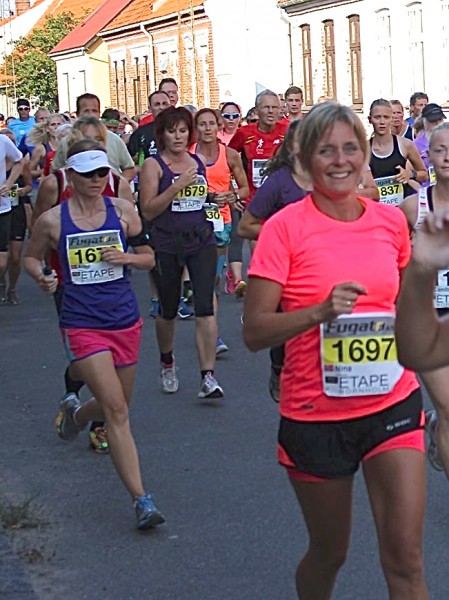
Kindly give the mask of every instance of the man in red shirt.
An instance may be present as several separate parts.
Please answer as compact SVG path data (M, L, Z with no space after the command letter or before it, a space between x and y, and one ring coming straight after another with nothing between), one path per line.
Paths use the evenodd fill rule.
M262 172L266 163L277 151L284 139L289 123L284 121L279 121L281 107L279 97L274 91L265 90L256 97L256 108L259 118L258 122L239 128L229 143L229 147L234 149L241 153L249 182L250 194L248 199L249 203L262 182Z

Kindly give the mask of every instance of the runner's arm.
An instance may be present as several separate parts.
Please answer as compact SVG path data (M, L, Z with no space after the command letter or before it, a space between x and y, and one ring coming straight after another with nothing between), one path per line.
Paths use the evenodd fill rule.
M439 318L433 302L437 269L443 269L449 262L449 212L441 214L430 213L415 237L412 258L402 279L395 328L396 332L399 360L405 366L418 372L438 369L449 364L449 317Z
M38 178L42 175L42 171L40 167L40 163L41 159L45 156L45 149L43 144L38 144L33 150L30 161L30 168L32 177Z
M227 147L226 150L227 154L228 164L230 168L238 187L235 192L238 196L240 200L245 200L249 195L249 186L246 174L243 165L242 160L238 152L231 148Z
M410 231L413 232L416 223L418 218L418 194L406 197L403 202L399 206L400 210L402 210L405 214Z
M342 314L350 314L354 303L360 294L365 294L366 290L357 283L347 282L335 286L325 301L310 307L288 312L277 312L281 298L283 286L275 281L252 276L249 280L245 301L243 335L245 343L251 351L258 351L265 348L279 346L294 337L322 323L330 321Z
M414 180L420 183L425 183L428 179L428 174L423 160L416 146L412 141L405 138L401 138L402 144L405 144L405 149L406 153L404 155L407 159L416 173ZM406 165L406 169L408 176L406 184L410 178L412 174L409 168L407 163Z
M55 291L57 284L57 278L53 274L49 276L45 276L42 271L43 263L46 254L51 247L52 238L51 233L54 222L54 218L47 212L39 218L35 224L34 230L28 243L23 261L24 267L27 272L38 284L44 291L51 293Z
M135 201L133 195L130 184L127 179L122 176L120 176L119 184L118 189L118 197L123 198L129 201L133 206L135 205Z
M115 248L106 248L101 251L103 259L113 264L127 265L138 269L149 270L153 268L155 264L154 252L149 245L147 236L145 235L144 228L141 218L127 199L115 198L113 202L117 209L124 227L129 244L133 248L134 252L123 252Z
M50 175L42 179L39 185L35 204L33 212L33 217L31 227L33 228L38 218L41 215L56 205L58 198L58 189L57 176L51 173Z
M362 172L361 180L356 192L362 196L376 200L379 200L379 191L372 174L370 169L366 169L368 170Z
M248 207L244 212L240 221L238 225L238 235L244 239L253 240L257 240L259 236L262 226L263 221L261 218L254 216L250 211Z

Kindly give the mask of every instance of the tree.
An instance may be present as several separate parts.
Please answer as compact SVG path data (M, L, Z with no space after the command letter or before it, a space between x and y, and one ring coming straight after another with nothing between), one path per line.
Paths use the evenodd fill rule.
M58 104L56 64L47 54L79 23L71 12L63 12L55 16L49 15L45 17L45 22L42 27L33 29L27 36L19 38L14 44L14 51L9 55L5 56L3 67L3 73L8 84L7 92L8 96L16 96L30 98L38 105L53 109L57 108ZM15 80L15 90L13 84Z

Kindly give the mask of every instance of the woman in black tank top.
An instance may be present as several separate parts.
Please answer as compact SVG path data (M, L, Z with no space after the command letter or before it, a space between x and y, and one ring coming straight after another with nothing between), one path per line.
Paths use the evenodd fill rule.
M380 201L388 204L399 205L405 197L414 193L414 189L407 183L411 180L422 182L426 181L427 177L425 166L416 148L411 140L400 138L391 134L392 114L392 108L390 102L383 99L373 101L370 110L369 120L375 132L370 140L371 151L370 166L372 174L379 189ZM407 163L411 163L411 168Z

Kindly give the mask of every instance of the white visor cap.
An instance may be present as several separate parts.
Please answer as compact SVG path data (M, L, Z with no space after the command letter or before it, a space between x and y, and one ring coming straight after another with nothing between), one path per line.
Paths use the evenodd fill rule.
M99 168L105 168L103 167L111 168L111 167L108 161L107 153L100 150L90 150L75 154L67 159L67 167L79 173L84 173L93 171Z

